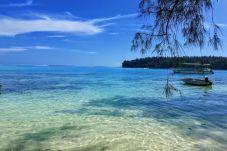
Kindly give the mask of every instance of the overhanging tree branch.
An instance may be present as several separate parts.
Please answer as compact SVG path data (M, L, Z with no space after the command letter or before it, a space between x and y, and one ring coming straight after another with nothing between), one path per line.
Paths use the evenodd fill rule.
M142 27L142 31L136 33L134 38L132 42L132 50L140 50L144 54L149 50L153 48L153 52L155 52L161 55L165 53L169 53L174 56L179 55L180 50L185 46L198 46L201 48L204 46L206 41L216 50L221 46L221 41L219 37L219 27L214 23L213 14L211 14L212 20L212 30L207 30L207 29L204 17L204 13L208 11L213 11L213 3L218 1L216 0L154 0L140 0L139 8L140 10L140 16L143 17L148 18L149 24Z

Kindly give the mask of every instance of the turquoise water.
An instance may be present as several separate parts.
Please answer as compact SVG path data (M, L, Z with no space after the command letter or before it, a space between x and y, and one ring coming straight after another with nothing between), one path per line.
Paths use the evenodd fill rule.
M0 99L0 150L14 150L18 151L23 150L60 150L97 151L112 150L117 151L128 150L132 151L145 150L161 150L165 151L180 150L209 150L220 151L227 150L227 71L215 71L215 74L209 77L215 82L212 87L205 88L189 86L184 85L179 79L188 76L182 75L176 75L170 78L173 85L182 91L182 97L177 92L171 98L166 99L163 94L163 89L168 70L136 69L106 68L98 67L84 68L69 66L0 66L0 80L3 85L2 92Z

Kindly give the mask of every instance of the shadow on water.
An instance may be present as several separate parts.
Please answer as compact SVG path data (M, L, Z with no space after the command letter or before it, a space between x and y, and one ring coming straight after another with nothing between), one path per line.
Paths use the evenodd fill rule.
M130 117L128 115L126 118L140 117L145 118L150 118L155 119L163 124L170 125L174 126L179 129L179 132L190 137L194 139L210 139L221 144L225 145L227 141L227 100L225 100L223 95L209 96L211 95L200 98L194 98L174 99L167 101L155 100L151 98L134 98L118 96L111 98L96 100L92 100L86 104L80 109L64 110L55 112L55 113L72 114L100 115L108 116L123 117L125 116L124 110L138 111L143 114L134 115Z
M84 80L75 81L71 81L66 79L60 80L62 79L51 79L53 80L45 79L32 79L34 80L19 81L19 82L15 80L13 81L6 81L4 84L4 86L1 92L5 93L3 94L10 93L26 93L27 91L38 90L43 91L47 91L52 90L50 91L57 90L77 90L77 91L81 90L85 88L89 85L90 86L94 86L104 87L115 86L118 84L112 84L104 81L99 82L99 81L96 82Z
M45 146L48 148L43 147L42 144L43 143L46 141L47 141L56 136L61 136L63 140L64 139L67 137L79 137L79 133L78 132L78 136L72 135L74 136L69 136L71 135L66 133L72 131L79 131L87 127L73 126L68 126L67 125L57 128L50 128L42 130L38 132L32 133L26 133L22 135L16 140L12 142L9 143L8 147L1 149L3 151L15 151L30 150L34 151L47 150L51 150L47 147L49 146Z
M81 134L80 131L90 127L84 126L65 126L67 125L57 128L51 128L45 129L35 133L27 133L23 134L20 138L14 141L9 143L8 147L1 149L1 151L26 151L24 150L31 151L44 151L51 150L50 147L51 146L45 145L44 147L43 143L47 142L47 141L52 139L54 137L62 137L59 139L67 139L67 138L71 140L72 138L79 137L80 137L85 134ZM109 150L109 148L106 144L102 143L97 143L99 144L91 145L87 145L82 147L78 147L70 149L70 150L75 151L104 151ZM71 131L76 131L76 134L71 135Z
M117 96L105 99L93 100L85 104L80 109L71 109L56 111L55 114L63 114L78 115L83 114L88 115L107 116L130 118L150 118L155 119L164 125L168 125L175 126L178 130L179 134L186 135L195 140L209 139L222 145L221 148L226 147L227 137L227 100L225 100L223 95L216 95L214 96L205 96L201 98L194 98L174 99L167 101L156 100L151 98L141 97L129 97ZM43 143L47 142L55 137L61 137L61 139L80 137L87 134L82 134L79 132L85 129L90 129L90 127L70 126L64 126L62 127L45 129L35 133L27 133L20 136L17 140L10 142L9 146L3 149L3 151L16 150L14 151L27 150L49 150L48 146L43 146ZM102 151L110 149L104 144L92 144L89 146L84 146L84 148L76 148L73 150L86 151L95 151L97 150ZM126 110L139 111L140 114L135 114L132 116L127 116L125 112ZM76 131L72 137L70 131ZM198 148L202 148L204 146L195 146Z
M211 84L211 86L196 86L185 84L183 84L184 88L192 89L196 89L201 91L202 93L203 91L203 95L206 95L210 93L208 92L211 92L213 88Z

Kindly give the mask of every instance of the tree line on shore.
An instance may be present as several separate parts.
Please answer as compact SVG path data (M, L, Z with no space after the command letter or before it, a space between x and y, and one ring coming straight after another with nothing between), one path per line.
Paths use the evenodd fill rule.
M204 56L200 57L196 56L184 56L182 57L149 57L132 60L126 60L122 63L122 67L125 68L171 68L178 67L183 63L192 63L211 64L211 69L227 69L227 57L208 56Z

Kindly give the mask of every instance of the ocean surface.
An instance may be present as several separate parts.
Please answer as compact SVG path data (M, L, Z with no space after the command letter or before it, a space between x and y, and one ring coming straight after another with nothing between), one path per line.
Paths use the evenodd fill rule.
M171 98L166 99L163 93L163 90L168 74L172 71L160 69L130 69L95 67L51 66L0 66L0 80L2 84L2 93L0 96L0 151L43 150L96 151L140 151L144 150L151 151L219 151L223 151L227 150L227 71L215 71L214 75L208 77L213 80L214 84L212 87L197 87L184 85L179 79L189 77L203 77L198 75L170 75L171 82L177 89L181 90L182 95L176 92Z

